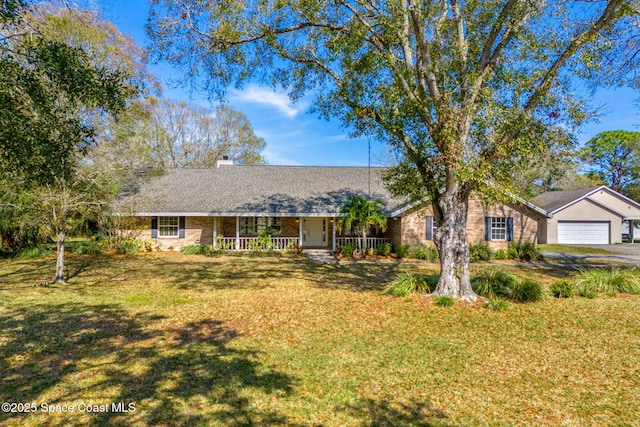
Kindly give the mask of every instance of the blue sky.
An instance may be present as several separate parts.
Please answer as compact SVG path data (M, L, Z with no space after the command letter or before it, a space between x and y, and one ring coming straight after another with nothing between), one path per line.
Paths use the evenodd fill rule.
M326 121L308 113L309 99L303 99L295 104L291 103L285 94L274 92L269 88L256 85L248 85L241 91L229 91L228 101L231 106L247 115L257 135L264 138L267 144L264 154L269 164L288 165L311 165L366 166L368 162L368 144L371 143L371 160L373 165L379 164L384 157L384 147L374 140L348 138L347 133L336 121ZM636 105L640 92L628 88L599 90L594 99L595 105L600 107L602 116L598 121L585 126L578 139L582 143L602 131L618 129L640 131L640 107ZM139 45L146 46L148 41L143 31L148 7L146 0L97 0L106 19L115 23L122 32L131 34ZM184 89L170 87L167 82L174 71L170 67L161 65L151 65L150 69L163 81L165 97L184 101L202 106L212 107L205 94L191 93Z

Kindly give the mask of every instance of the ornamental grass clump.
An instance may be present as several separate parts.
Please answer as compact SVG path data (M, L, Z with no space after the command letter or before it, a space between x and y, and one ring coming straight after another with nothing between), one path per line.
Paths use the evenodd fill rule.
M12 258L24 259L37 258L47 256L55 252L50 248L46 246L33 246L21 249L11 254Z
M601 268L594 268L590 269L580 269L576 277L576 281L582 293L602 293L610 295L614 295L617 293L640 294L640 269L636 268L624 269L626 268L613 268L609 269Z
M525 279L517 283L516 286L511 289L511 292L508 298L513 301L526 303L527 302L536 302L542 300L544 294L541 285L537 282L531 279Z
M510 290L517 284L518 280L514 275L500 268L488 268L471 278L472 288L476 294L487 297L500 296L506 296L510 294Z
M429 293L433 291L437 285L438 279L438 275L414 275L408 272L402 272L384 290L383 293L399 297L405 296L412 293Z
M532 261L541 260L542 258L541 254L536 246L533 242L529 240L523 243L515 242L511 242L509 247L509 251L508 253L512 259L518 259L522 261Z
M488 298L501 297L517 302L532 302L539 301L543 296L543 290L539 283L529 279L519 281L514 275L499 268L488 268L471 278L472 287L475 293Z

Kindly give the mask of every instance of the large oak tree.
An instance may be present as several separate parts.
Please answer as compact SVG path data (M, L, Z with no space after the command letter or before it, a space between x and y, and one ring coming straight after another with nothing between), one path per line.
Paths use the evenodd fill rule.
M167 60L212 93L223 94L226 87L257 79L288 88L293 100L310 91L315 94L314 110L325 117L336 117L357 133L371 133L400 150L403 161L387 175L393 191L416 200L429 200L439 225L434 237L441 256L441 275L435 293L473 301L476 297L470 286L468 241L465 226L470 194L475 191L490 195L508 187L510 172L524 159L533 157L555 141L549 132L570 132L592 113L586 108L589 89L598 82L611 82L609 73L627 60L625 43L638 29L638 12L628 0L591 1L499 0L354 0L334 1L316 0L246 1L154 0L147 26L157 60Z

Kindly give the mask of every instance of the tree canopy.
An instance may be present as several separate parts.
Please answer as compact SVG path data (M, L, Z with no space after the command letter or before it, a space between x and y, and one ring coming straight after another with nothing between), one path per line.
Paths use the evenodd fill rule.
M510 173L522 159L530 158L558 141L550 135L569 133L592 115L587 102L589 94L579 89L613 81L611 71L637 63L638 56L628 55L626 41L638 33L638 12L628 0L593 1L456 0L346 1L220 1L204 5L196 0L155 0L152 5L148 28L156 58L177 65L186 76L213 93L223 93L226 87L253 79L285 86L294 100L310 90L315 94L314 110L324 117L337 117L356 134L369 133L397 148L403 160L388 175L391 191L417 200L429 200L439 225L434 240L440 252L441 274L435 293L475 300L470 284L466 218L470 192L496 193L496 189L509 188Z
M640 132L616 130L600 133L588 141L580 151L580 157L590 168L588 174L601 180L618 192L636 198L640 196Z
M53 182L56 177L67 177L72 171L71 163L76 152L83 150L92 143L95 136L95 128L86 119L88 115L114 114L124 108L128 99L136 93L136 87L128 80L130 76L120 69L96 63L83 47L48 34L29 17L38 10L21 2L3 2L3 19L0 23L0 165L6 173L21 174L39 183Z

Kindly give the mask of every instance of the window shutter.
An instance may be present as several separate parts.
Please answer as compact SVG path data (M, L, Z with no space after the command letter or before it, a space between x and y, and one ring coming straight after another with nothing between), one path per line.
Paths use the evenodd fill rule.
M486 241L490 241L491 239L491 217L485 217L485 239Z
M513 239L513 217L508 217L507 220L507 241L512 241Z
M433 240L433 216L427 216L426 219L426 240Z
M152 217L151 220L151 238L157 238L158 236L158 218L156 217Z
M179 216L179 238L185 238L185 217L181 216L180 218Z

